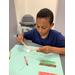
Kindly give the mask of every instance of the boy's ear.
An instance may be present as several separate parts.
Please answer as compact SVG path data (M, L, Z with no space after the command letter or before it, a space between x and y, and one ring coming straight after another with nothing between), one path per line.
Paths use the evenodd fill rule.
M51 29L54 25L54 24L53 22L51 25Z

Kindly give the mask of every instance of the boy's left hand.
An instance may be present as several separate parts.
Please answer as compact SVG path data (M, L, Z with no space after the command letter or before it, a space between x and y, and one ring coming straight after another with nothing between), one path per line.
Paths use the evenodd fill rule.
M35 51L40 52L47 54L53 52L51 50L51 46L44 46L42 47L41 47Z

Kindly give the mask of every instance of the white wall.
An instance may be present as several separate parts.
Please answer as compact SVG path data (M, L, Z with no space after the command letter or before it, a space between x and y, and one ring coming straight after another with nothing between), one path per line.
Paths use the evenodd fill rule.
M54 14L54 21L55 23L57 9L58 1L60 0L14 0L15 4L16 14L17 19L17 23L20 22L22 17L26 14L31 14L34 18L36 22L36 15L39 10L43 8L48 8L52 10ZM20 26L19 23L18 26Z
M25 6L26 8L25 0L14 0L15 8L17 21L17 25L20 26L19 22L21 21L22 16L24 16L26 11L25 8L26 10Z

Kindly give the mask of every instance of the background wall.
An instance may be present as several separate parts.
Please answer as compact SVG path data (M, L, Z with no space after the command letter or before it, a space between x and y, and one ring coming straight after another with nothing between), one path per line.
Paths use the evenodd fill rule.
M60 0L14 0L16 12L17 21L18 27L20 26L19 22L20 22L22 17L26 14L31 14L34 18L36 22L36 15L39 10L43 8L48 8L52 10L54 14L54 18L55 16L54 21L55 23L57 9L58 1Z
M52 10L54 14L55 18L56 16L57 9L58 1L59 0L25 0L26 4L27 4L26 9L26 15L28 13L32 15L35 19L36 21L36 15L39 10L43 8L48 8ZM55 22L55 19L54 20Z
M54 29L59 31L60 32L65 36L65 0L59 0L59 2L58 6L56 19L55 24L55 28Z
M13 0L14 2L15 10L17 22L17 25L19 28L20 24L19 23L24 15L25 15L26 11L26 4L25 0Z
M14 1L13 0L9 0L9 35L13 36L13 35L17 34L17 22L16 17L15 8Z
M27 8L30 8L30 6L29 5L32 5L33 3L29 3L29 0L9 0L9 35L13 35L17 33L17 26L18 26L18 21L20 21L20 20L25 13L30 12L31 9L29 10L29 9L27 10ZM59 0L59 3L58 3L57 14L56 14L55 27L54 28L55 30L60 31L65 36L65 0ZM17 4L16 5L17 5L17 8L15 7L15 2L14 1L17 1L17 2L16 2ZM26 8L26 10L24 12L23 9L25 9ZM17 9L17 14L16 14L16 9ZM31 8L34 7L33 5ZM21 9L21 11L18 10ZM31 12L34 12L34 11L31 11ZM29 5L27 5L29 3ZM19 7L21 5L21 7ZM38 8L38 10L40 9ZM50 2L48 3L49 4ZM20 4L20 3L22 3ZM24 5L24 4L26 4ZM22 12L20 13L20 12ZM23 13L21 14L21 13ZM36 0L37 1L37 0ZM47 0L46 0L47 1ZM53 0L52 0L53 1ZM18 1L19 1L19 2ZM22 1L22 2L21 2ZM32 1L31 1L32 2ZM18 2L18 3L17 2ZM41 4L41 3L40 4ZM43 3L44 4L44 3ZM23 4L23 5L22 4ZM34 5L35 5L35 4ZM39 6L39 5L38 5ZM41 6L42 7L42 6ZM33 9L32 9L33 10ZM19 16L19 17L18 17ZM18 20L19 19L19 20Z

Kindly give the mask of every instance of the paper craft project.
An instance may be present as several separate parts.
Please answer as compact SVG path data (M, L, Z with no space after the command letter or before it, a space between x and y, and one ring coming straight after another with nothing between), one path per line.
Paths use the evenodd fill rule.
M55 67L54 68L56 67L56 62L52 61L42 60L40 60L40 64L39 65L51 67Z
M31 53L27 53L26 50L29 49L30 49L30 50L39 48L40 47L28 46L28 48L23 45L16 45L10 50L11 52L11 58L9 60L9 75L38 75L39 71L44 72L55 74L59 75L63 75L63 72L61 63L60 59L59 54L49 53L50 54L46 54L39 52L34 51L36 50L29 52ZM53 62L52 61L54 61L53 64L53 65L57 65L56 66L55 68L42 65L43 66L39 65L40 63L41 61L41 63L46 61L48 62L49 61ZM24 57L25 56L28 63L28 65L27 67Z
M41 71L37 74L40 75L58 75L56 74L44 72L41 72Z

